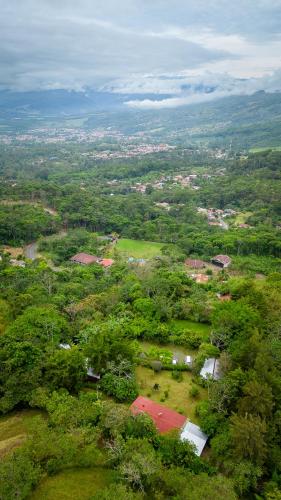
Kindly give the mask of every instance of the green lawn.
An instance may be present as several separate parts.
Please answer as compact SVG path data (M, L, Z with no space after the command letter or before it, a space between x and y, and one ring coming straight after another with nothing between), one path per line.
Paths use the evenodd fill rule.
M44 478L29 498L33 500L90 500L97 491L106 487L115 480L116 474L114 471L103 468L91 468L87 469L70 469L59 473L54 476Z
M37 410L23 410L21 411L12 413L8 416L2 417L0 419L0 457L5 455L15 448L21 445L25 438L27 433L28 427L28 422L35 416L43 413Z
M246 223L248 219L253 213L249 211L245 212L242 212L240 213L235 217L234 224L237 225Z
M183 380L178 382L172 378L171 371L165 370L155 374L153 370L139 365L136 370L137 378L140 390L140 395L147 397L170 408L187 416L192 422L197 423L197 419L195 415L195 408L198 402L207 397L207 390L198 386L199 391L199 395L195 400L189 396L189 391L192 385L192 378L193 376L191 372L183 372ZM159 384L160 387L158 391L152 390L155 383ZM164 391L168 391L169 394L165 401L161 401L164 396Z
M157 256L161 256L161 249L164 245L162 243L146 241L137 240L121 238L117 243L112 250L116 249L117 250L126 257L142 258L146 259L150 259Z
M249 152L252 153L257 153L265 151L270 149L273 150L277 151L281 151L281 146L268 146L264 147L255 147L250 149Z
M208 340L211 331L211 327L209 324L205 324L196 322L189 320L175 320L175 319L170 321L170 324L174 327L181 330L184 329L190 330L193 333L202 336L203 339Z

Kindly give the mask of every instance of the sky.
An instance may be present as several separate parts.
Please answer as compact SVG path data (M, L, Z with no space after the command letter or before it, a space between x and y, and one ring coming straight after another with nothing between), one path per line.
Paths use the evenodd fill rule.
M180 0L0 0L0 88L20 91L50 89L64 89L86 91L90 89L126 94L126 106L144 109L154 109L179 106L235 94L250 94L258 90L274 91L281 90L281 0Z

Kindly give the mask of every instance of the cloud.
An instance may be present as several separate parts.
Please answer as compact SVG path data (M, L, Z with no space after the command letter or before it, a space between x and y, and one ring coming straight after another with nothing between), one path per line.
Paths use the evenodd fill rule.
M176 90L175 95L167 98L159 99L135 99L124 102L129 108L138 109L152 109L175 108L180 106L208 102L212 100L233 95L250 95L260 90L272 92L280 91L281 87L281 71L279 70L272 75L259 78L247 79L233 79L227 75L211 74L206 74L199 78L194 76L187 80L188 83L181 84ZM165 89L168 90L168 85Z
M208 3L204 0L172 0L120 0L116 9L116 0L40 0L10 1L0 0L1 15L0 26L0 87L18 90L50 89L59 88L82 90L89 87L106 91L128 94L152 94L165 95L162 106L176 106L238 92L250 92L261 84L268 86L271 78L281 89L278 71L281 66L280 56L281 50L281 2L277 0L238 0L230 5L228 0L214 0ZM160 107L162 102L153 98L138 100L129 96L126 104L131 107Z

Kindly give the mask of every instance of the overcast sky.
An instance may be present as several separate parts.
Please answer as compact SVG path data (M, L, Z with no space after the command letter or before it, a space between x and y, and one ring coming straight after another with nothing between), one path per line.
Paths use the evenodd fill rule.
M152 0L0 0L0 87L16 90L29 90L63 88L81 90L91 88L129 94L140 93L170 94L172 96L161 100L128 98L127 106L147 108L171 107L235 93L250 93L260 89L281 90L281 0Z

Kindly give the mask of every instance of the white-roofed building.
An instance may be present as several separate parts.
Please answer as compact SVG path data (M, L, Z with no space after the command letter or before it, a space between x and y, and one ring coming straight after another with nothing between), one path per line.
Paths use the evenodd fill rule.
M194 424L189 421L187 421L184 426L181 433L180 438L182 441L186 441L186 440L195 445L196 448L195 453L199 456L201 455L207 441L208 437L200 428L200 427Z
M219 360L215 358L210 358L206 359L202 368L200 372L201 377L205 379L210 378L219 379Z
M68 350L68 349L72 349L71 348L70 344L66 343L60 343L59 346L60 348Z
M189 366L193 365L192 364L192 357L190 355L186 355L184 361L185 364Z

